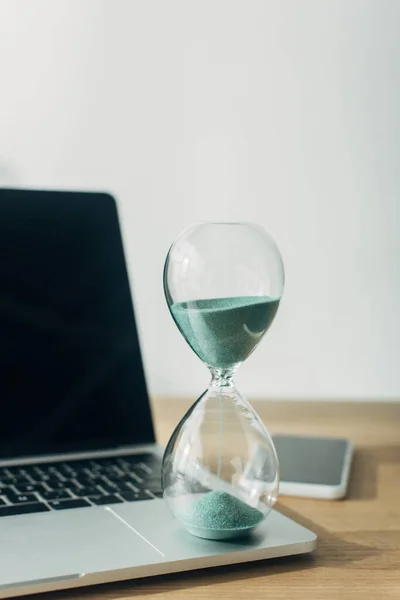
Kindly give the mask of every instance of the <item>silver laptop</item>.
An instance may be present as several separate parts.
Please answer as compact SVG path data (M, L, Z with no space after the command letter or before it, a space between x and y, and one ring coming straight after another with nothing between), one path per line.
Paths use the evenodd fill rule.
M0 190L0 382L0 598L200 568L309 552L315 547L315 535L274 510L254 536L234 543L208 541L187 534L170 515L161 497L161 449L156 446L115 202L108 194L15 190Z

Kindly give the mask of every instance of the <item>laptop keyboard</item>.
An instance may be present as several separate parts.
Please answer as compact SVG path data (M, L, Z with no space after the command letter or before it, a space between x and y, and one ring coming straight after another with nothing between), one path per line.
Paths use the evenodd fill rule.
M94 505L104 505L153 499L162 497L161 478L161 459L154 454L148 453L125 456L80 460L7 467L0 467L0 517L48 511L86 507Z

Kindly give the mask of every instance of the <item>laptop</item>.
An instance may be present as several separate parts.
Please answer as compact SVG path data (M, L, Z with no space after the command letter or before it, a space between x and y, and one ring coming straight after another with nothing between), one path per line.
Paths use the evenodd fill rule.
M162 449L156 444L115 200L109 194L101 193L1 189L0 194L0 412L0 598L87 585L308 552L314 548L317 536L274 510L251 538L229 542L217 542L197 538L184 531L170 514L162 498L161 477Z

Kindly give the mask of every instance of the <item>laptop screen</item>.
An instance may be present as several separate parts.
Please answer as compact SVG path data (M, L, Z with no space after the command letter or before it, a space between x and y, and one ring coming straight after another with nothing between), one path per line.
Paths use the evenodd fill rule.
M10 190L0 190L0 459L41 454L90 450L153 442L154 436L116 208L113 198L107 194Z

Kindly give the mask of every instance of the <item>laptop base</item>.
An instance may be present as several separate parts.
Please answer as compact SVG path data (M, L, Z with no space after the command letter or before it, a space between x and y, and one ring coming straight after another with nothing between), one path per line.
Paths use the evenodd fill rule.
M204 568L269 559L311 552L317 543L315 534L276 511L272 511L266 520L251 537L229 542L216 542L195 537L183 530L178 522L172 518L162 499L101 507L95 507L38 514L25 517L3 519L0 525L2 542L8 549L7 555L2 560L2 574L0 578L0 599L41 592L58 590Z

